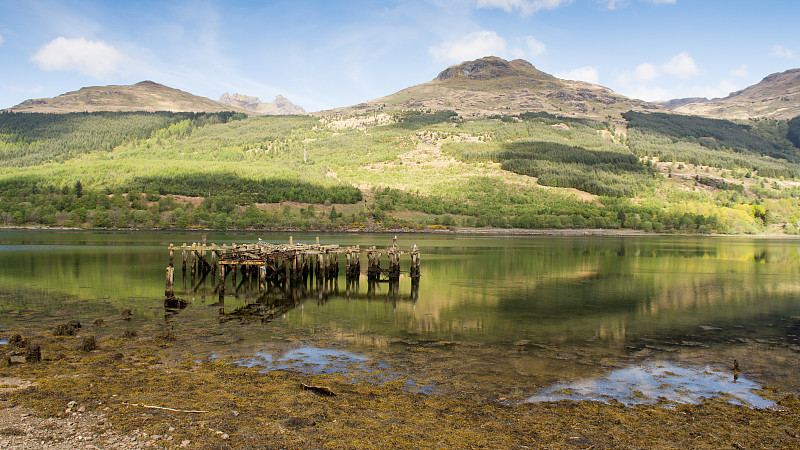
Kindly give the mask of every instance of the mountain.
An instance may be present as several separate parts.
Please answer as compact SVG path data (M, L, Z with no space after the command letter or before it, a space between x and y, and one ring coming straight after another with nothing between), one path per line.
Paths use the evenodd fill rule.
M704 103L709 101L709 99L704 97L692 97L688 98L673 99L666 101L660 101L652 102L658 105L663 106L668 109L673 110L677 108L688 104L695 103Z
M34 112L53 113L109 111L146 111L197 112L217 112L234 110L238 112L253 113L245 109L222 104L207 98L198 96L150 81L143 81L132 85L115 85L86 87L51 98L29 99L10 109L15 112Z
M775 73L766 77L760 82L754 85L733 93L724 98L705 101L697 101L678 105L671 109L677 113L706 116L714 118L731 119L765 118L780 119L788 119L800 116L800 69L793 69L780 73Z
M281 95L277 95L274 101L267 103L261 102L259 98L236 93L232 95L226 92L220 97L219 102L228 105L232 105L252 111L267 115L284 115L305 114L306 112L303 108L293 103Z
M563 80L538 70L528 62L520 59L509 61L496 57L490 56L448 67L432 81L407 88L391 95L360 104L330 111L336 113L367 112L388 108L417 109L442 109L453 110L465 116L486 116L498 114L514 114L531 111L537 112L541 111L561 115L574 115L601 118L611 115L616 117L629 110L663 110L660 106L620 95L605 87L580 81Z

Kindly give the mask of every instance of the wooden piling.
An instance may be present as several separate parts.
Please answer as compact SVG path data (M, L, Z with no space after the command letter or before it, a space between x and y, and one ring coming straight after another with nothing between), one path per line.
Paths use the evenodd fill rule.
M413 279L420 276L420 256L418 247L414 246L409 250L402 249L398 246L396 236L392 241L392 246L382 249L372 246L364 250L358 246L342 248L334 244L327 245L294 243L292 235L288 244L272 244L260 241L252 244L231 244L220 246L212 244L194 243L178 247L170 244L171 267L174 267L174 250L182 250L183 268L188 261L192 272L192 285L198 270L203 278L211 271L213 280L218 273L234 270L233 280L235 288L239 269L242 273L242 284L255 288L261 285L261 278L279 281L280 279L305 280L311 272L321 281L335 280L339 273L339 253L345 253L346 278L357 279L360 275L360 255L365 252L367 259L367 270L368 278L378 281L385 272L390 280L399 278L402 273L400 269L401 256L407 254L412 258L408 273ZM221 271L215 270L214 266L235 266ZM381 260L384 254L387 259L387 267L381 267ZM184 271L184 284L188 281Z
M182 257L182 271L185 275L186 270L187 260L187 256L186 243L183 244Z
M265 264L264 266L260 266L258 267L259 279L259 292L263 294L266 290L266 272L267 268Z
M418 248L416 244L412 246L411 255L411 259L410 276L413 278L420 278L420 256Z
M220 264L218 269L219 273L218 286L219 298L222 302L224 298L225 288L225 265Z
M174 267L170 266L166 268L166 274L165 297L174 297L174 290L173 286L174 276Z

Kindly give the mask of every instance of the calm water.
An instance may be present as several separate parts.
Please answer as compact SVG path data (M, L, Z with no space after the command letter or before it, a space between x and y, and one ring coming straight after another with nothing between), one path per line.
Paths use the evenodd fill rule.
M790 390L800 389L795 376L800 352L800 241L738 238L661 237L513 237L398 235L399 246L419 245L422 255L422 277L417 288L405 275L395 287L386 283L370 284L363 275L357 286L347 286L342 268L340 279L319 285L313 281L298 287L270 286L270 293L254 310L278 311L274 321L266 323L234 316L236 325L217 320L258 301L257 285L239 276L235 288L230 278L221 305L212 280L181 276L179 254L175 281L176 295L191 303L177 314L164 309L164 272L168 259L167 245L200 241L200 233L1 231L0 236L0 340L22 322L56 323L66 317L88 322L129 309L135 313L131 324L169 320L173 327L194 328L208 331L209 353L236 349L245 356L269 354L270 362L282 359L268 344L276 328L311 340L322 330L350 351L411 368L438 370L443 377L463 363L462 371L450 375L483 383L488 373L498 372L491 382L502 392L504 376L519 396L531 395L553 383L571 383L640 364L653 364L666 359L685 368L710 364L722 372L732 359L739 359L747 376ZM207 233L208 243L288 242L288 234ZM323 234L322 244L390 246L391 235ZM410 349L435 348L434 356L405 359ZM316 235L293 233L295 242L312 243ZM283 352L298 351L299 346L283 348ZM404 271L410 261L402 259Z

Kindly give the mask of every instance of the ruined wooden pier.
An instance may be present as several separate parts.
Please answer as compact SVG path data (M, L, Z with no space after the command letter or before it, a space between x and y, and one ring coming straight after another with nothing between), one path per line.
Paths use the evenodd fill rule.
M369 248L353 247L341 247L335 244L321 245L317 236L315 244L295 244L291 235L288 244L275 244L259 241L255 243L218 245L207 244L204 235L199 243L177 245L169 244L169 265L166 269L166 297L174 297L175 251L181 252L184 279L188 268L193 279L198 273L203 279L209 274L219 279L218 290L221 299L224 295L225 280L229 272L235 282L238 271L247 277L257 275L261 292L266 290L266 280L304 280L313 275L319 282L338 277L340 265L340 255L344 255L346 280L357 280L361 273L362 254L366 256L367 268L366 273L369 280L378 280L384 274L391 280L399 279L401 272L401 256L410 254L409 276L416 281L420 276L420 253L416 244L409 249L398 248L396 236L391 247L380 249L374 246ZM380 265L384 256L387 261L387 267Z

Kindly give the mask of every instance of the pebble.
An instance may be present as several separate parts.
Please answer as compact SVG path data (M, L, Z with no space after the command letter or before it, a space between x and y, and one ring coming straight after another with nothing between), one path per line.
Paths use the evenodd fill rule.
M186 447L192 442L189 440L182 440L180 446L181 447Z

